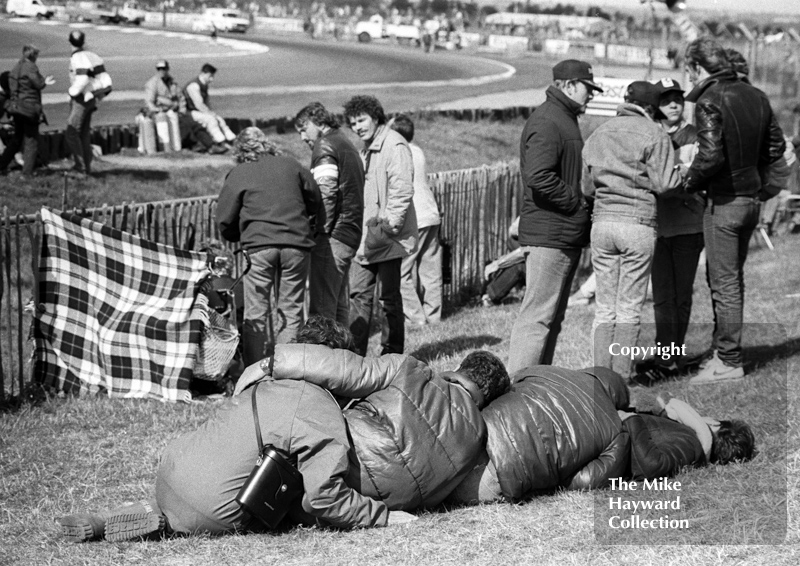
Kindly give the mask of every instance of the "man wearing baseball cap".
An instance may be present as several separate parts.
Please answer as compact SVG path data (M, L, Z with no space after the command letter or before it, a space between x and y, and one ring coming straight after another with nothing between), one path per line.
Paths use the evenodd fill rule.
M178 86L170 74L170 67L168 61L161 60L156 63L157 74L147 81L145 85L145 102L148 115L155 121L158 138L165 151L181 151L181 138L178 113L181 101Z
M65 133L65 140L75 162L74 171L79 174L90 174L92 157L91 134L91 114L96 110L98 101L111 92L112 86L111 78L105 68L103 59L91 51L84 49L85 35L81 30L74 30L68 35L68 40L73 49L69 65L70 83L69 93L70 99L70 112Z
M603 91L594 81L591 65L583 61L565 59L553 67L553 84L546 90L546 100L529 118L522 133L520 147L520 164L525 186L519 229L519 241L526 254L526 289L519 315L512 331L508 367L510 374L533 365L552 363L556 343L566 309L570 290L582 250L589 242L590 215L581 190L583 142L577 119L584 112L595 91Z
M628 86L623 103L618 107L617 116L600 125L587 139L583 152L583 159L589 173L588 186L594 199L591 238L592 263L597 282L595 317L593 328L594 365L610 368L629 381L633 362L630 357L621 355L621 350L637 345L640 329L641 311L645 301L656 238L656 196L679 189L682 182L680 171L675 162L675 153L669 136L654 119L659 113L660 89L648 81L634 81Z

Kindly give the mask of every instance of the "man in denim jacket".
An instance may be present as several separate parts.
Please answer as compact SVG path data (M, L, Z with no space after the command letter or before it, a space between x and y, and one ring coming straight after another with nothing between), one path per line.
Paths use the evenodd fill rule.
M593 327L595 365L612 369L628 381L631 373L631 358L621 353L618 348L636 346L639 334L641 310L644 305L656 239L656 195L679 188L682 181L669 135L653 120L658 110L660 89L647 81L635 81L628 86L624 104L620 105L616 116L602 125L588 138L583 151L583 159L591 177L586 184L594 199L593 223L591 233L592 262L597 281L595 318Z

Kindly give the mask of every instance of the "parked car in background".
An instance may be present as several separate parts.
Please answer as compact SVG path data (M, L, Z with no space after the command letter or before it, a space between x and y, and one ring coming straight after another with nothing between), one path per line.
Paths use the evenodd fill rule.
M407 41L419 44L420 40L420 33L417 26L405 24L386 24L383 17L376 14L366 21L361 21L356 23L355 33L359 41L365 43L375 39L391 39L399 41Z
M146 13L136 1L123 2L121 9L117 11L124 19L125 23L136 25L140 25L145 21Z
M6 6L6 12L13 16L22 16L49 19L54 15L54 11L40 0L8 0Z
M67 3L65 11L70 21L85 22L90 22L106 24L118 24L123 23L125 19L113 6L99 2L91 1L78 1Z
M245 33L250 26L250 21L243 13L236 10L217 8L207 8L202 15L193 22L192 27L192 31L207 31L232 32Z

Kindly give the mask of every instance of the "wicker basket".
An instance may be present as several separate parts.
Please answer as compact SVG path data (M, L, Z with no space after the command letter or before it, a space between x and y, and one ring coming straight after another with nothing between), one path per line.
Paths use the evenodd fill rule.
M194 377L201 380L217 381L224 376L235 354L239 341L239 336L236 328L230 321L211 308L204 305L204 325L202 337L199 347L194 369Z

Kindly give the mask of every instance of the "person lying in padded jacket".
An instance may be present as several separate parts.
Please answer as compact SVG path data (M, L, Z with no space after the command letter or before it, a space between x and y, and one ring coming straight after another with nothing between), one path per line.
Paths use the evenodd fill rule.
M675 475L685 467L700 467L710 464L722 465L736 461L749 461L755 454L755 444L753 432L747 423L739 420L720 420L702 416L684 400L657 396L651 407L641 407L642 402L637 403L638 410L634 412L620 410L618 413L623 422L623 429L630 434L630 470L624 475L634 480L651 479Z
M514 373L511 391L492 402L481 412L489 431L486 452L480 462L448 499L454 503L474 503L482 501L521 500L536 491L559 488L572 489L590 489L604 486L610 478L622 477L628 466L629 438L616 411L628 407L628 389L620 375L608 369L595 367L577 371L539 364Z
M272 377L277 380L304 380L328 389L335 395L358 400L343 411L354 447L347 482L363 495L383 501L390 510L410 510L438 505L454 489L474 466L486 443L486 427L480 413L482 407L509 389L509 377L501 361L489 352L477 351L468 355L456 371L437 374L423 362L407 355L389 354L376 358L365 358L345 350L305 344L278 344L275 350Z

